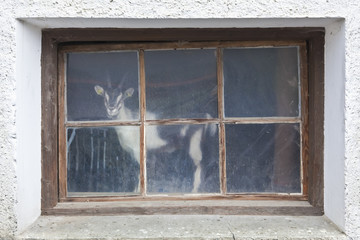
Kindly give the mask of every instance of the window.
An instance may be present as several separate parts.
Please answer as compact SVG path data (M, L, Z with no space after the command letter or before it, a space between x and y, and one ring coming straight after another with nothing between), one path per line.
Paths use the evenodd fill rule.
M322 135L323 29L316 28L296 29L195 29L113 30L47 30L43 34L43 213L49 212L57 202L147 200L234 200L241 199L308 200L313 206L322 208Z

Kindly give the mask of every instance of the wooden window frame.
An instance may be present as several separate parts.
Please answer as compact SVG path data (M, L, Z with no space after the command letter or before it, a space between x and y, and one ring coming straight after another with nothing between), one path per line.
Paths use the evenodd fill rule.
M137 47L142 44L150 42L159 42L163 47L166 41L172 46L180 45L203 46L204 42L215 42L216 46L225 46L230 43L242 41L242 46L258 44L267 46L297 43L305 54L300 55L302 63L300 67L301 75L307 75L301 79L302 83L301 104L303 105L301 114L303 127L307 133L302 138L303 169L305 174L303 175L304 187L302 195L275 195L257 194L251 195L237 194L214 196L202 196L174 197L170 200L212 200L216 201L229 200L288 200L307 201L314 207L305 211L309 215L320 215L323 211L323 143L324 95L324 28L278 28L256 29L236 29L231 29L53 29L43 30L42 43L42 148L42 214L60 214L73 212L71 208L67 211L61 208L54 207L60 202L108 201L149 200L164 200L158 197L151 197L145 198L141 196L130 198L119 197L77 198L66 198L64 194L66 185L60 176L64 176L59 155L63 152L58 140L61 135L59 118L63 103L60 89L62 88L61 80L63 72L59 70L59 51L69 45L77 44L79 49L85 51L93 48L90 43L102 44L97 46L97 50L103 46L108 50L106 43L119 44L116 48L125 43L135 43ZM285 210L292 214L304 214L304 209L293 208L290 212L288 207L279 206L275 210L270 207L264 207L263 213L282 214ZM232 205L228 210L224 209L219 213L228 214L246 214L259 212L253 207L241 206L239 211L234 210ZM79 211L74 211L78 214L91 213L106 213L106 208L98 208L86 207ZM170 209L158 207L157 211L149 211L153 213L172 213ZM118 210L112 214L124 214L124 208L114 208ZM223 118L220 122L220 134L224 132L223 123ZM135 213L139 210L129 208L126 213ZM221 84L218 88L219 100L222 96ZM183 213L187 211L194 213L191 209L185 207ZM219 119L223 115L219 107ZM195 212L204 213L201 209ZM221 185L222 190L227 186ZM219 155L224 155L223 150ZM218 69L220 75L222 69ZM141 181L145 181L142 176ZM220 170L224 171L224 167Z
M306 96L308 91L307 78L306 41L258 41L254 42L244 41L214 41L212 42L173 42L151 43L138 43L82 44L67 44L59 48L58 54L59 108L58 114L59 118L59 202L78 201L91 201L94 197L97 201L120 200L138 200L143 198L147 200L162 199L180 200L189 199L212 199L233 198L248 196L249 193L227 193L225 130L225 124L278 124L295 123L300 125L301 146L307 146L308 139L307 135L308 117L307 119L308 100ZM297 116L278 117L274 116L266 117L224 117L224 102L223 49L254 48L258 47L297 47L298 51L301 92L301 113ZM140 119L136 120L121 121L67 121L65 111L65 95L66 89L65 85L66 53L110 52L123 51L137 51L139 60L140 104ZM184 124L188 125L207 124L219 124L219 152L220 186L219 193L189 193L173 195L158 193L147 194L146 188L145 167L146 158L145 149L145 130L147 126L181 125ZM113 127L115 126L140 126L140 193L128 193L122 196L112 194L108 196L104 193L79 196L68 196L67 181L66 150L67 143L66 138L66 127ZM195 119L190 118L147 120L145 117L146 109L145 91L146 87L144 55L147 50L174 50L186 49L213 49L216 53L218 114L212 118ZM307 200L307 180L304 176L308 157L306 151L301 151L300 171L301 193L252 193L255 196L277 199Z

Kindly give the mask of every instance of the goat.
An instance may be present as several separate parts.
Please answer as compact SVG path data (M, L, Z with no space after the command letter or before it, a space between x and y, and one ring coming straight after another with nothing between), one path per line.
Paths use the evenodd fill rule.
M94 88L97 94L103 97L107 115L109 119L126 120L135 118L134 113L124 105L124 101L132 96L134 92L134 88L129 88L123 92L121 90L121 84L114 88L113 89L109 83L107 90L97 84ZM209 126L207 125L203 126L199 125L199 129L195 131L188 131L189 127L190 126L186 125L179 131L179 136L183 137L187 134L191 134L188 152L195 166L194 179L192 192L194 193L198 192L199 187L201 183L201 163L203 156L201 145L204 130ZM122 126L121 128L117 128L116 131L121 147L132 155L139 164L140 162L140 156L139 154L140 144L138 140L131 130L131 126ZM157 127L152 127L146 129L148 135L151 136L151 141L146 141L146 146L147 150L160 149L168 144L168 141L164 140L159 134ZM148 111L146 113L147 118L151 119L155 119L155 114ZM210 135L214 135L217 127L213 124L210 130ZM207 115L207 119L211 116Z

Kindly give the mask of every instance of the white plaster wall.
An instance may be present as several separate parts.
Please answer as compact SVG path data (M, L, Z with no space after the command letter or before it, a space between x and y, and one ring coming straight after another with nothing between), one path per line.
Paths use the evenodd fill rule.
M39 99L40 95L39 34L40 29L46 27L258 27L325 26L327 31L326 38L325 123L325 214L355 239L360 235L360 181L359 177L360 167L360 68L359 64L360 48L360 8L358 0L262 0L254 1L220 0L91 0L82 1L78 0L2 0L0 14L1 31L0 36L0 149L0 236L12 235L16 230L21 230L30 223L40 212L39 204L40 196L40 138ZM34 26L17 24L16 18L20 18ZM23 116L29 116L31 124L27 124ZM24 59L31 61L29 66Z
M16 163L15 154L16 142L15 113L16 109L15 80L14 71L15 73L15 29L14 10L11 4L7 3L8 4L1 4L0 17L0 24L1 28L0 33L0 236L6 238L10 238L14 233L16 229L15 204L16 199L15 195L16 189L16 182L15 167Z
M40 62L41 46L41 33L40 29L18 20L16 27L16 99L16 109L17 107L16 118L17 148L16 155L17 163L16 167L17 179L17 199L15 211L17 218L18 229L22 229L34 222L40 214L41 200L41 161L38 160L41 158L41 74Z
M345 73L345 37L344 39L345 26L343 20L339 20L327 26L325 40L325 120L324 127L325 131L324 136L324 148L325 146L324 157L325 161L324 168L324 178L325 182L324 191L324 210L326 215L343 230L345 226L345 220L344 216L345 210L344 187L345 180L344 173L344 152L345 154L344 131L345 123L344 119L345 105L344 101L345 97L345 83L344 79Z
M351 17L348 17L346 21L345 37L346 41L345 50L345 66L346 72L345 95L345 231L356 239L360 239L360 24L359 15L360 9L359 4L352 11Z

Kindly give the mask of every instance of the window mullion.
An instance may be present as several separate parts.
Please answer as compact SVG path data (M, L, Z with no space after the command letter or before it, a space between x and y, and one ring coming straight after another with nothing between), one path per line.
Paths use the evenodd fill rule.
M308 181L307 172L309 157L309 135L308 131L309 127L309 111L308 113L309 105L309 95L308 97L309 89L308 77L307 58L307 52L306 45L301 45L299 51L300 73L300 77L301 105L300 103L301 109L301 132L300 130L301 138L300 142L301 146L301 178L302 194L306 196L308 195L308 186L309 182Z
M140 180L140 192L144 197L146 194L146 154L145 133L145 115L146 109L145 76L145 71L144 54L144 50L140 48L139 53L139 65L140 87L140 122L141 120L140 129L140 177L139 182Z
M65 100L66 96L65 91L66 85L65 81L66 81L66 56L64 52L60 51L58 55L58 87L59 119L59 129L58 133L59 141L58 148L59 146L59 189L58 196L60 201L67 197L67 157L66 136L66 128L65 124L66 120L66 107Z
M221 48L217 48L217 69L218 91L218 107L219 129L219 160L220 182L220 190L221 194L226 194L227 190L226 189L226 166L225 133L225 128L223 120L224 120L224 109L223 86L223 67L222 50Z

